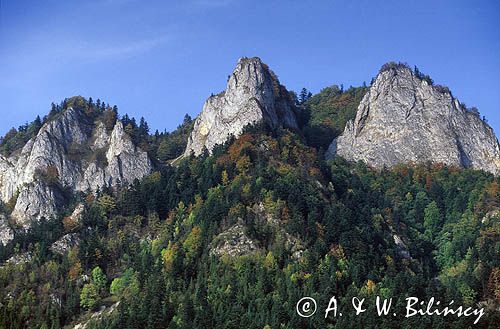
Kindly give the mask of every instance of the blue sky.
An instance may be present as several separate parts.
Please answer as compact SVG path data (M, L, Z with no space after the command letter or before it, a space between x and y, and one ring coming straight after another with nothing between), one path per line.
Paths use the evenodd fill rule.
M73 95L91 96L118 106L121 114L128 113L138 118L144 115L152 129L172 130L181 122L185 113L196 115L209 95L223 90L228 77L240 56L259 56L275 71L284 85L298 92L303 86L314 92L332 84L357 85L370 81L383 63L394 60L416 65L440 84L448 85L455 95L469 106L477 106L496 131L500 133L500 86L500 1L421 0L417 1L352 1L348 0L308 1L187 0L181 1L113 0L0 0L0 113L0 134L4 134L9 128L33 120L35 116L47 114L51 103Z

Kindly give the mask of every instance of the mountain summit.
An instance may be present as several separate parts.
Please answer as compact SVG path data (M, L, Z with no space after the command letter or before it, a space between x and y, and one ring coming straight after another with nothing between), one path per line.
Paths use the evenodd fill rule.
M481 169L496 174L500 173L500 151L498 142L492 129L479 115L477 110L467 108L456 99L446 87L434 85L429 77L423 75L417 70L413 71L406 64L388 63L383 66L376 79L359 105L355 120L348 122L343 133L333 141L329 148L327 156L331 157L336 154L352 161L361 160L375 167L392 166L406 162L422 163L427 161L465 168Z
M146 152L135 146L120 120L116 119L116 113L105 121L106 112L99 117L89 114L92 110L86 100L81 97L74 97L68 100L68 106L43 125L35 136L28 141L21 149L8 156L0 155L0 198L5 203L9 203L13 207L11 216L17 225L27 228L35 221L44 218L49 219L55 216L65 204L70 192L77 191L85 192L128 183L150 173L152 169L152 163ZM106 114L114 114L109 108Z
M184 155L200 155L206 148L210 153L215 145L224 143L232 136L238 137L247 125L264 121L273 128L281 125L291 128L298 128L297 121L294 109L294 103L285 87L280 84L276 75L257 57L240 59L234 71L229 77L226 90L221 93L208 98L201 113L195 122L193 131L190 136Z

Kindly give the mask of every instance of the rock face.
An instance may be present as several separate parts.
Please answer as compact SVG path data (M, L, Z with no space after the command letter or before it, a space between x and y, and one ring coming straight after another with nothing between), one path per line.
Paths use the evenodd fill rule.
M215 145L224 143L232 136L238 137L246 125L264 121L273 128L282 125L289 128L297 128L297 122L294 110L294 103L285 87L280 84L275 74L258 58L240 58L236 68L229 78L226 90L220 94L209 97L204 106L202 112L196 120L193 131L189 138L184 155L188 156L192 153L199 156L206 148L210 153Z
M78 235L75 233L70 233L63 236L52 244L50 247L50 250L55 253L62 255L66 254L70 249L78 245L80 241L79 240Z
M12 229L8 226L8 222L5 216L6 215L0 214L0 245L7 245L14 237L14 233Z
M17 225L24 227L29 227L33 220L37 220L43 217L49 219L56 214L57 210L61 208L64 204L64 197L61 191L56 187L52 187L46 184L42 181L38 181L34 181L26 184L21 187L16 203L11 215L15 220Z
M109 134L102 121L93 122L83 109L69 107L54 119L44 124L35 137L28 141L22 149L7 158L0 155L0 198L5 204L12 198L17 198L11 216L18 225L27 228L35 221L43 217L51 219L64 205L68 191L94 191L99 187L125 184L149 174L152 170L152 164L146 152L135 146L124 130L122 122L118 120Z
M475 111L467 109L452 95L446 87L430 85L427 80L422 78L406 66L401 64L393 64L384 66L360 104L354 121L348 122L342 135L335 139L330 146L327 156L331 157L336 154L352 161L361 160L375 167L390 167L400 163L421 163L427 161L465 168L479 169L498 174L500 170L500 151L498 142L492 129Z
M258 250L258 243L246 235L244 224L238 223L231 227L214 238L210 252L211 255L220 256L225 255L231 257L235 257L244 255L249 254Z

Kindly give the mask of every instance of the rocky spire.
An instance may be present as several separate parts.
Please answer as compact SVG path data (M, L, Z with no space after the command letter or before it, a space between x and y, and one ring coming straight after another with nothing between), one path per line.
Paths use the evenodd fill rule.
M479 169L498 174L500 169L500 153L498 141L492 129L479 115L477 111L465 108L450 92L445 86L432 85L432 81L402 64L389 63L383 66L375 81L359 105L355 120L348 122L342 135L335 139L330 146L327 156L332 157L335 153L351 161L361 160L374 167L391 166L400 163L421 163L427 161L465 168Z
M43 217L52 218L67 202L65 193L68 189L74 191L94 191L98 188L129 183L152 172L152 164L146 152L135 146L125 132L121 121L117 120L112 130L108 132L101 120L93 121L82 109L69 107L62 113L42 126L37 135L27 142L21 150L7 157L0 155L0 197L4 204L14 199L15 203L11 216L16 225L28 227L35 221Z
M285 87L280 84L275 74L258 58L253 58L241 58L234 71L229 78L226 90L220 94L209 97L204 106L202 112L196 120L184 154L188 155L192 153L199 155L206 148L210 153L215 145L224 143L232 136L239 136L246 125L264 121L272 127L283 126L297 129L297 122L294 110L294 103Z

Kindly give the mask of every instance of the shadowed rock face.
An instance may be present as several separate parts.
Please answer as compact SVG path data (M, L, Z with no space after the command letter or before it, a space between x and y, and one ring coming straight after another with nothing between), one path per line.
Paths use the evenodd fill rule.
M421 163L427 161L465 168L479 169L498 174L500 167L500 154L499 145L492 128L475 113L463 107L458 100L453 97L447 88L432 85L417 76L407 67L400 65L381 71L360 104L355 120L347 123L345 130L330 146L326 157L338 155L352 161L362 160L368 164L379 168L385 166L390 167L400 163Z
M129 183L150 173L152 169L152 164L147 154L133 144L129 136L124 132L122 123L118 120L109 134L101 121L94 122L80 109L69 108L54 120L46 123L35 137L28 141L21 151L7 158L0 155L0 197L5 203L14 197L18 197L11 216L18 225L26 228L42 217L51 218L64 206L66 190L79 191L94 191L100 187ZM86 154L77 158L70 156L71 150L86 150ZM51 173L50 181L42 178L47 171Z
M185 151L184 155L200 155L206 148L210 153L215 145L224 143L232 136L238 137L246 125L264 121L273 128L281 125L291 128L297 128L297 122L294 110L294 103L285 87L281 86L275 74L258 58L241 58L238 63L236 68L229 78L226 90L220 94L209 97L204 106L202 112L196 120Z

